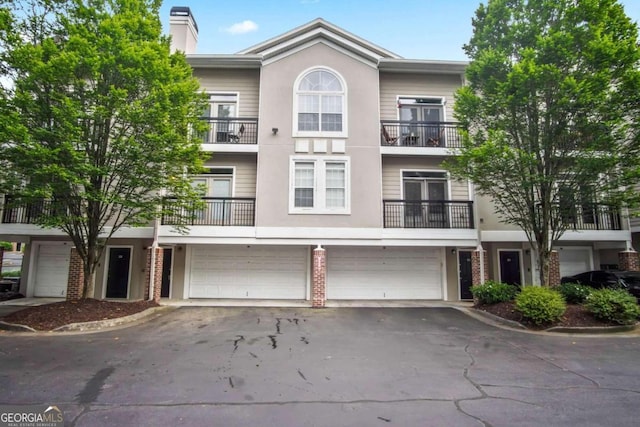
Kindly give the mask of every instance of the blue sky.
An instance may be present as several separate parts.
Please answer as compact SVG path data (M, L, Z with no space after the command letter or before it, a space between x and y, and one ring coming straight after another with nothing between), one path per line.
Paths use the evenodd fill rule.
M209 0L165 0L160 11L164 30L168 31L169 12L172 6L190 6L199 28L198 53L234 53L292 29L320 17L354 34L406 58L415 59L468 60L461 48L468 41L472 33L471 20L481 0L258 0L237 0L231 1ZM640 0L623 0L626 12L635 22L640 22Z

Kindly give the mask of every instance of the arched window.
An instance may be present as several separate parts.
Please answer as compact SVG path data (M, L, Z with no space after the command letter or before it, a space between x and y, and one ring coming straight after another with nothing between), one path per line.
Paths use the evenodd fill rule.
M297 86L297 131L304 133L343 133L344 127L345 89L341 78L331 71L324 69L315 69L308 72L298 79Z

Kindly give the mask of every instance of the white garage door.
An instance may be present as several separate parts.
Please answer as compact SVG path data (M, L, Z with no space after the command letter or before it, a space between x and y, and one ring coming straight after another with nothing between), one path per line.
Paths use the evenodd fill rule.
M565 247L558 250L561 277L574 275L580 273L592 270L591 251L586 248L569 248Z
M327 271L327 299L442 299L442 290L443 286L441 249L437 248L402 248L332 247L327 249Z
M305 299L306 293L307 271L309 252L307 247L223 246L203 246L193 245L191 249L189 298L215 298L286 299Z
M67 285L69 270L70 247L67 245L43 243L37 246L35 277L34 297L62 297L66 296Z

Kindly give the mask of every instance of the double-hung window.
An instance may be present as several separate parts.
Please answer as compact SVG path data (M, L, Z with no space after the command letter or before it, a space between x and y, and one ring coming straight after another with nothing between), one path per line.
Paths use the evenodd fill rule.
M337 74L326 69L315 69L304 74L297 80L296 95L297 116L295 120L295 126L294 133L299 136L315 136L320 135L343 136L346 130L345 115L345 88L341 78Z
M300 156L291 158L291 170L290 213L333 214L349 214L349 160L345 157L334 157Z

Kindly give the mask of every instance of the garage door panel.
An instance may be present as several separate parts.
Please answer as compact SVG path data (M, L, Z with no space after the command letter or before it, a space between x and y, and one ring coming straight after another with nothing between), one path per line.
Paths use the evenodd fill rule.
M241 298L264 299L304 299L306 295L308 252L307 247L247 247L229 246L225 247L193 246L191 252L189 298L224 298L237 299Z
M34 296L39 297L62 297L66 295L66 291L68 278L70 250L67 245L41 243L38 247L35 274Z
M333 247L328 249L328 280L327 299L442 299L442 283L441 250L436 248L373 248Z
M573 275L592 270L591 255L591 251L586 248L563 248L558 253L559 256L560 272L561 277Z

